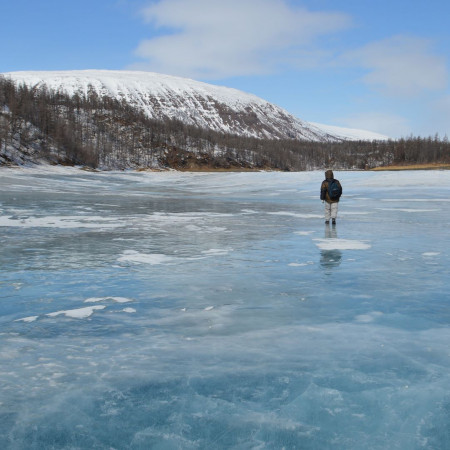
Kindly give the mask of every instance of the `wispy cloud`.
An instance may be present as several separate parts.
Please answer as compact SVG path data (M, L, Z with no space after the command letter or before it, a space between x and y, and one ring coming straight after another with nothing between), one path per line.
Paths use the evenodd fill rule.
M150 24L159 31L159 35L141 42L135 52L143 61L134 67L199 78L223 78L233 76L266 74L276 71L279 67L288 65L298 67L315 65L323 51L315 50L314 46L316 39L348 28L351 24L351 19L348 15L337 12L313 12L304 8L294 7L284 0L161 0L142 10L142 16Z
M445 58L432 52L432 41L423 38L399 35L381 41L370 43L362 48L347 53L344 58L347 63L360 66L368 71L363 79L365 83L387 95L392 96L414 97L420 95L425 91L446 89L448 77Z

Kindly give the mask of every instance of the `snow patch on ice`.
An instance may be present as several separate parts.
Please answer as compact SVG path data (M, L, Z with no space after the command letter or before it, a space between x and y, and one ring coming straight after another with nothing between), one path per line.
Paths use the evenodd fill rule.
M232 249L216 249L212 248L214 249L205 250L201 252L203 255L212 256L218 256L227 255L230 251Z
M87 318L91 316L96 310L102 310L107 307L103 305L97 305L93 306L75 309L69 310L59 311L51 313L45 314L50 317L55 317L60 315L64 315L67 317L81 319Z
M126 225L113 218L108 218L97 216L48 216L44 217L24 216L0 216L0 226L9 227L32 228L40 227L49 228L59 228L63 229L80 228L88 228L109 229L116 228Z
M403 208L377 208L378 210L389 211L397 211L411 213L419 213L432 212L439 211L439 209L421 209Z
M20 321L28 323L33 322L37 320L39 316L30 316L28 317L27 317L15 320L16 322Z
M136 264L144 264L155 265L168 264L173 263L176 258L163 254L156 253L154 254L150 254L140 253L136 251L130 250L126 250L116 261L122 262L126 262Z
M366 250L372 247L367 241L352 240L335 238L330 238L328 239L315 239L317 247L318 247L322 250Z
M122 297L103 297L95 298L97 297L93 297L85 300L84 299L84 303L94 303L98 302L111 300L117 303L124 303L133 302L133 300L128 298Z
M423 199L417 198L413 199L409 198L402 199L398 198L387 198L385 199L380 199L380 201L385 202L427 202L425 203L432 202L450 202L450 199L442 198L421 198Z
M307 218L305 219L314 218L320 218L324 217L322 215L306 213L297 213L280 211L278 212L268 212L268 214L273 215L289 216L299 218Z

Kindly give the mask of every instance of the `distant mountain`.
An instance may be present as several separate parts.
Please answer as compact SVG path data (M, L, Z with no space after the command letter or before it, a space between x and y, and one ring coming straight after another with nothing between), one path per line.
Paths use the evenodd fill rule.
M66 93L71 96L86 95L90 92L94 92L101 97L109 97L123 102L143 112L150 118L159 120L176 119L188 125L219 132L263 139L289 139L305 141L322 142L365 140L387 140L386 136L367 131L341 128L306 122L297 118L285 110L258 97L235 89L204 83L184 78L146 72L85 70L81 71L17 72L3 73L4 77L9 78L20 84L24 83L29 87L41 87L46 86L48 90Z

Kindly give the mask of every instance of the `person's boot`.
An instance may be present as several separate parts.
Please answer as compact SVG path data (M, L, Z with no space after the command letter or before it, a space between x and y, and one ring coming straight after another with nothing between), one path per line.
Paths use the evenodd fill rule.
M336 219L333 218L332 220L332 224L335 225L336 225Z

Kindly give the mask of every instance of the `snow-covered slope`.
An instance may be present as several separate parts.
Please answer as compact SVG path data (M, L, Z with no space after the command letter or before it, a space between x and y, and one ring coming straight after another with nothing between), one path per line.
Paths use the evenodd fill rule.
M188 79L147 72L86 70L84 71L12 72L3 74L4 76L33 87L46 85L50 90L60 90L70 95L77 93L87 94L92 88L100 96L107 96L126 101L131 105L140 109L153 118L161 119L168 118L177 119L185 123L218 131L259 138L290 138L317 141L348 140L384 140L388 137L367 131L346 129L309 123L295 117L285 110L258 97L238 90L204 83Z

